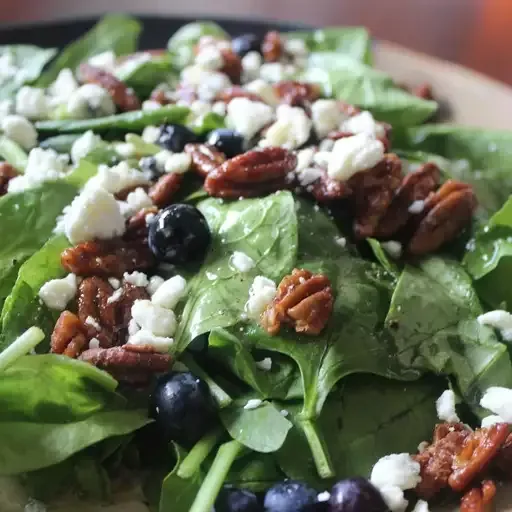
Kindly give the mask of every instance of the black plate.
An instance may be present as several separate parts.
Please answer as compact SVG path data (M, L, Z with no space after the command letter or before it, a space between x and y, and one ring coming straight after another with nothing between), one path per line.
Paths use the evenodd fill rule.
M100 19L100 17L68 21L45 22L26 24L12 25L0 28L0 44L32 44L44 47L62 47L78 38L93 26ZM170 36L183 25L197 20L185 17L171 17L139 16L135 15L143 24L144 28L140 40L139 49L149 49L165 47ZM233 35L249 32L262 35L269 30L287 31L308 28L303 26L278 22L253 21L226 19L215 19L206 17L200 18L217 22L229 33Z

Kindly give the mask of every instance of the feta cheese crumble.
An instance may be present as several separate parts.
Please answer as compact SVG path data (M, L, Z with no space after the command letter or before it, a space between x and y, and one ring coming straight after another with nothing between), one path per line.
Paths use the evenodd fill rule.
M63 311L68 303L74 298L77 292L77 278L75 274L68 274L65 278L59 279L54 279L47 282L39 289L39 297L48 308L59 311Z
M263 403L264 402L260 399L249 399L245 405L244 404L244 409L247 410L251 410L256 409L262 405Z
M398 454L391 454L383 457L373 466L370 478L371 483L379 489L386 486L395 486L403 490L413 489L421 481L420 472L420 464L412 459L408 453L402 453Z
M243 57L241 61L242 65L242 73L243 81L247 82L258 78L260 69L263 62L262 56L258 52L254 51L250 51Z
M121 283L119 279L112 277L111 277L107 279L109 283L115 291L116 290L121 286Z
M146 274L138 271L135 271L131 273L125 272L123 275L124 280L128 283L134 286L139 287L146 287L149 283L148 279Z
M430 512L429 509L428 503L426 501L422 500L418 500L413 509L412 512Z
M160 276L156 275L154 276L153 276L149 279L149 283L146 288L150 296L153 296L154 294L160 287L165 281L165 279Z
M174 309L180 300L185 296L187 283L185 279L182 276L176 275L160 284L153 293L151 298L151 302L156 305L170 310Z
M205 69L209 70L214 71L218 70L222 68L224 64L224 59L220 50L214 45L208 45L201 48L195 58L195 64Z
M26 86L22 86L16 94L15 106L16 113L31 120L38 120L47 117L48 113L48 103L43 89Z
M398 259L401 257L402 251L402 245L400 242L391 240L392 241L381 242L381 245L383 249L390 257L394 259Z
M143 141L147 143L152 144L157 142L160 135L160 127L150 125L145 127L142 133L142 137Z
M48 93L50 96L49 100L50 106L56 106L67 103L70 97L79 87L79 86L70 68L65 68L60 71L56 79L48 88Z
M411 204L408 209L409 213L414 214L419 214L423 212L425 205L425 201L423 200L416 200L411 203Z
M456 403L455 398L455 393L451 390L447 388L436 401L436 407L438 418L443 421L451 422L452 423L460 421L455 408Z
M502 310L493 310L478 316L477 320L479 324L493 327L499 330L501 335L505 341L512 341L512 314L506 311Z
M481 426L482 428L486 428L498 423L505 423L505 421L500 416L496 415L491 415L484 417L481 421Z
M37 132L32 123L22 116L18 115L7 115L1 119L0 126L6 136L18 144L27 151L37 145Z
M123 288L119 288L114 291L114 293L107 299L107 303L110 304L117 302L122 297L124 292Z
M164 353L167 352L174 342L173 338L165 336L158 336L149 331L144 329L140 329L134 333L129 336L127 343L128 345L151 346L155 351Z
M272 85L261 79L257 79L249 83L244 86L246 90L252 93L257 95L267 104L271 106L276 106L279 104L280 100Z
M107 192L115 194L125 189L134 187L140 185L144 185L149 183L147 176L142 172L129 166L127 162L123 161L116 165L111 167L104 165L99 166L97 174L90 179L86 184L85 189L96 189L100 188Z
M263 359L263 360L255 362L256 367L263 371L270 371L272 367L272 360L269 356Z
M313 124L316 133L319 138L325 138L329 132L336 130L342 121L348 118L340 109L336 100L330 99L320 99L311 104L311 112Z
M116 110L115 105L109 93L99 85L93 84L86 84L81 86L71 94L67 102L67 112L74 118L80 119L94 116L106 116L114 114Z
M165 172L172 173L182 174L188 171L192 164L192 157L187 153L181 152L183 153L171 153L165 161L164 168Z
M372 114L368 111L363 111L345 120L340 126L340 131L357 134L365 134L373 138L385 137L385 130L383 126L375 121Z
M98 331L102 330L101 329L101 326L96 319L90 316L87 316L84 323L94 328Z
M480 401L480 405L484 408L489 410L504 419L503 420L508 423L512 423L512 389L501 387L489 387L484 394Z
M76 139L71 148L71 152L70 152L73 163L77 164L81 159L86 157L91 151L97 147L102 144L102 140L99 135L95 135L92 130L88 130L82 135L77 139Z
M89 346L88 344L89 349L96 349L100 348L100 342L97 338L93 337L89 342Z
M403 490L396 486L384 486L386 487L378 488L386 504L391 512L404 512L408 505L408 500L405 499Z
M249 272L251 269L255 267L255 263L253 259L246 254L240 251L234 251L229 261L230 265L240 272L243 273Z
M245 312L247 316L254 319L258 319L277 294L277 288L275 282L263 276L256 276L249 290L249 298L245 305Z
M88 63L92 66L109 71L113 71L115 67L116 63L116 55L112 50L108 50L98 54L88 59Z
M255 102L245 98L235 98L227 105L227 124L248 139L252 138L256 134L273 119L273 109L269 106L261 102Z
M130 215L136 213L144 208L147 208L153 206L153 202L152 200L144 189L139 187L133 191L128 194L126 201Z
M176 329L176 318L173 311L154 304L148 300L136 300L131 309L132 317L142 329L148 331L156 336L165 337L171 337L174 333Z
M260 141L260 145L265 146L281 146L291 150L300 147L308 140L312 124L311 121L303 109L298 107L292 107L288 105L280 105L276 111L277 121L268 128L264 139Z

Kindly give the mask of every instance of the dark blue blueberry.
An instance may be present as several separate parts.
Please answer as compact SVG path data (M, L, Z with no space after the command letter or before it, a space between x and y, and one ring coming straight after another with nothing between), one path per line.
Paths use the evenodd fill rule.
M184 126L183 125L167 124L161 126L159 136L157 140L157 144L164 148L173 152L182 152L186 144L193 143L198 141L196 134Z
M342 480L334 485L331 491L331 496L329 500L329 512L386 512L389 510L380 493L366 478L359 477Z
M262 509L255 494L247 490L235 488L231 486L224 486L220 492L215 503L215 512L261 512Z
M155 423L168 441L173 440L185 446L192 445L202 437L215 421L215 406L207 385L201 380L189 372L171 372L159 378L150 399L150 416L155 419Z
M267 512L300 512L305 511L316 503L317 495L316 491L303 482L289 480L276 484L267 491L264 500L264 507Z
M229 158L236 156L246 151L246 142L243 136L233 130L222 128L213 131L209 133L206 143L213 146L224 154Z
M261 54L262 39L254 34L248 33L249 34L244 34L237 37L232 40L232 47L233 51L241 57L245 56L248 52L255 51Z
M173 264L182 264L199 261L203 258L209 245L211 237L210 231L206 220L200 211L193 206L185 204L173 204L159 212L150 224L148 232L148 243L151 250L158 259Z
M152 156L147 156L149 157L144 157L140 159L139 164L141 170L145 172L151 181L156 181L165 173L158 167L156 159Z

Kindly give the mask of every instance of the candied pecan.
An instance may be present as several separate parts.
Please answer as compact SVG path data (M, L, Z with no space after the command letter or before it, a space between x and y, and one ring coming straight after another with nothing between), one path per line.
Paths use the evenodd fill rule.
M133 185L125 188L114 194L115 198L118 200L125 201L130 193L131 193L140 188L147 192L148 188L149 188L148 185L138 184L137 185Z
M206 177L207 175L226 161L226 156L213 146L207 144L195 143L189 143L185 145L184 151L192 156L192 170L201 176Z
M85 327L81 320L74 314L69 311L63 311L60 315L57 321L51 336L51 352L65 355L72 358L76 358L84 349L88 341Z
M118 341L118 343L122 343L126 338L128 325L132 317L131 312L131 308L136 300L148 300L150 297L145 287L136 286L125 282L122 289L122 293L116 302L114 302L116 313L116 326L115 330Z
M269 193L286 188L286 175L296 167L296 155L280 147L270 147L257 151L249 151L228 160L207 175L204 186L209 195L216 197L230 198L251 197Z
M325 170L322 170L322 175L315 181L303 188L308 192L320 203L331 202L335 200L344 198L350 196L351 190L346 183L330 178Z
M385 238L390 237L407 224L410 216L409 208L414 201L425 201L431 192L437 188L440 178L440 169L434 164L429 162L424 164L417 171L407 174L402 181L387 211L381 220L376 231L375 236Z
M6 162L0 162L0 196L5 195L8 190L8 182L19 174L17 170L12 166Z
M278 62L283 54L284 49L284 45L279 32L275 31L268 31L264 37L262 44L262 52L265 62Z
M492 505L496 492L496 484L491 480L484 480L480 487L475 487L466 492L462 498L460 504L460 512L490 512L492 509Z
M117 107L122 111L126 111L139 110L141 106L140 102L133 89L129 88L112 74L102 69L92 66L87 63L81 63L79 70L79 74L82 81L86 83L91 83L99 85L108 91Z
M263 328L272 335L278 334L283 322L293 326L297 332L312 335L318 335L325 327L331 314L333 306L333 295L329 280L325 275L315 274L303 269L294 269L291 275L285 276L279 285L276 296L266 309L262 315L261 321Z
M232 49L228 48L221 48L220 50L223 60L223 66L219 71L227 75L232 83L239 84L241 79L242 69L242 64L240 56L235 53Z
M62 266L69 272L82 276L96 275L101 276L122 276L124 272L148 269L154 265L154 257L145 241L135 240L125 240L121 238L115 238L110 240L99 240L84 242L63 251L61 255Z
M371 169L357 173L348 180L347 184L349 188L353 190L353 199L355 212L354 233L359 239L374 236L380 222L388 209L401 182L401 160L394 154L385 154L384 159Z
M126 233L122 236L126 239L146 239L148 231L147 216L152 214L155 215L158 211L158 207L153 206L151 207L147 207L140 210L128 219L126 225Z
M439 190L426 199L422 217L407 247L408 255L419 256L434 251L444 244L452 239L471 222L472 216L477 205L477 201L471 186L467 184L453 180L449 180L443 184Z
M262 98L258 95L247 90L239 86L232 86L218 93L214 101L220 101L226 103L228 103L235 98L246 98L252 101L256 101L263 102Z
M283 102L292 106L299 106L304 107L309 105L321 96L321 88L316 84L291 80L286 80L274 84L273 88L277 95Z
M493 462L493 467L500 472L500 476L504 476L509 480L512 476L512 435L510 433Z
M166 173L158 179L158 180L150 189L148 194L154 204L161 208L163 208L171 204L173 198L180 187L183 180L183 175L178 173Z

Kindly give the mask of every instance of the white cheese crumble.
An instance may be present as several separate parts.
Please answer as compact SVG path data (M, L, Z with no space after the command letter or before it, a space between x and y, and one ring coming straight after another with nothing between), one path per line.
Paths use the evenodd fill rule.
M162 106L161 104L156 101L152 100L147 100L142 103L142 110L145 111L152 111L159 110Z
M452 423L460 421L455 408L456 403L455 398L455 394L451 389L447 389L439 397L436 402L436 407L438 418L443 421L451 422Z
M182 174L188 171L192 164L192 156L184 152L180 153L173 153L169 155L165 161L164 168L165 172L172 173Z
M327 170L329 176L336 180L343 181L347 180L356 173L373 168L379 162L384 158L384 145L378 140L374 139L363 133L349 137L343 138L336 141L332 151L329 155L329 160Z
M114 196L103 189L86 187L73 201L70 206L66 207L59 226L62 226L64 233L72 244L75 244L96 238L103 239L109 239L123 234L125 230L125 221L118 204Z
M273 109L269 106L261 102L254 102L246 98L235 98L227 105L227 124L248 139L253 137L265 126L273 120Z
M479 324L493 327L499 330L501 335L505 341L512 341L512 314L506 311L502 310L493 310L478 316L477 320Z
M113 51L109 50L110 51L105 51L94 56L88 59L88 63L92 66L109 71L113 71L116 65L116 56Z
M24 117L19 115L8 115L1 119L0 126L6 136L18 144L27 151L37 145L37 132L32 123Z
M107 279L109 283L115 291L116 290L121 286L121 283L119 279L112 277L111 277Z
M481 426L482 428L486 428L498 423L506 423L501 416L495 415L491 415L484 417L481 421Z
M142 137L143 141L149 144L151 144L156 143L159 137L160 133L160 127L150 125L145 127L142 133Z
M512 423L512 389L501 387L489 387L484 394L480 401L480 405L484 408L489 410L502 418L506 423Z
M299 57L305 56L309 53L305 42L303 39L293 38L291 39L287 39L284 46L285 52L293 56L301 56Z
M79 86L70 68L65 68L60 71L55 81L48 87L48 93L50 96L49 101L51 106L55 106L67 103L70 97L79 87Z
M149 283L148 278L146 274L138 271L135 271L131 273L125 272L123 275L125 282L137 287L146 287Z
M224 59L220 50L216 46L212 45L208 45L201 48L195 58L195 64L203 68L208 70L215 71L221 69L224 65Z
M319 138L323 138L327 136L329 132L336 130L342 121L348 118L340 109L336 100L328 99L320 99L311 104L311 112L313 124L316 133Z
M106 116L114 114L116 110L115 105L109 93L99 85L93 84L86 84L81 86L75 91L70 96L67 103L67 112L73 117L78 119L91 117L91 113L94 116Z
M6 81L16 76L20 72L20 68L17 67L13 53L10 51L5 51L0 57L0 86Z
M125 202L121 202L120 206L124 216L128 217L132 215L145 208L153 206L153 202L149 196L143 188L139 187L128 194Z
M255 267L255 261L245 253L240 251L234 251L229 260L230 265L240 272L243 273L249 272L251 269Z
M331 496L330 492L326 491L323 492L318 494L317 497L317 501L320 502L328 502Z
M131 309L132 317L142 329L148 331L156 336L167 337L171 337L174 333L176 329L176 318L173 311L154 304L148 300L136 300Z
M150 296L153 296L155 293L165 281L165 280L162 276L154 275L156 276L152 276L149 280L149 283L146 288Z
M249 290L249 298L245 305L245 312L247 316L254 319L258 319L271 301L273 300L277 293L276 283L268 278L261 276L256 276Z
M91 316L87 316L84 323L94 328L98 331L102 330L101 329L101 326L96 319Z
M123 288L119 288L114 291L114 293L107 299L107 303L110 304L117 302L122 297L124 292Z
M121 158L128 159L134 157L136 154L136 148L134 144L126 142L121 142L113 144L114 149Z
M383 249L390 257L394 259L398 259L401 257L403 248L402 249L402 244L400 242L391 240L392 241L381 242L381 246Z
M383 499L391 512L404 512L408 505L408 500L405 499L403 490L396 486L386 486L379 489Z
M4 118L5 116L10 115L14 113L14 102L11 100L1 100L0 103L0 119Z
M314 160L315 148L309 147L304 149L300 150L296 153L297 160L297 164L294 171L298 172L302 171L311 166Z
M403 490L413 489L421 481L420 472L420 464L412 459L408 453L402 453L398 454L391 454L383 457L373 466L370 478L371 483L379 489L388 486L395 486Z
M276 122L269 127L261 144L267 146L282 146L288 149L294 149L303 145L309 138L312 123L304 110L299 107L292 107L288 105L280 105L276 111Z
M97 338L93 337L89 342L89 346L88 344L89 349L96 349L100 348L100 342Z
M307 187L315 182L323 176L324 172L323 170L315 167L308 167L301 170L296 173L299 182L302 187Z
M152 303L169 310L174 309L180 300L185 296L187 283L185 279L182 276L176 275L165 281L158 286L152 295L151 300Z
M345 237L343 237L339 236L341 237L336 237L334 240L336 244L343 248L345 248L347 244L347 241Z
M259 71L260 78L268 82L275 83L285 80L293 71L293 66L286 66L279 62L270 62L262 64Z
M263 360L255 362L256 367L263 371L270 371L272 367L272 360L269 356L263 359Z
M85 189L95 189L100 188L110 193L115 194L125 189L134 187L140 185L145 185L150 183L144 173L136 169L130 167L127 162L123 161L116 165L109 168L107 165L99 165L97 174L90 179L86 184Z
M158 336L151 332L144 329L142 329L129 336L127 343L128 345L151 346L155 351L164 353L167 352L174 342L173 338L166 336Z
M77 164L81 159L86 157L91 151L97 147L102 144L101 136L94 134L93 130L88 130L82 135L77 139L76 139L71 148L71 152L70 152L73 163Z
M279 104L280 100L272 85L261 79L257 79L249 83L244 86L246 90L252 93L257 95L267 104L271 106L276 106Z
M251 410L256 409L262 405L263 403L264 402L260 399L249 399L245 405L244 404L244 409L247 410Z
M420 442L417 448L418 453L423 453L429 446L429 442L427 441L424 441Z
M424 209L425 205L425 201L423 200L414 200L410 205L408 209L409 213L414 214L420 214Z
M223 117L225 116L227 112L227 108L225 103L221 101L217 101L211 106L211 111L216 114Z
M385 130L383 126L375 121L372 114L368 111L364 111L346 119L340 126L340 131L357 134L364 134L376 138L385 136Z
M243 57L241 61L242 65L242 74L243 82L247 82L258 78L260 69L263 62L262 56L258 52L254 51L250 51Z
M136 321L132 318L131 318L128 324L128 332L129 336L132 336L141 330L139 326Z
M426 501L422 500L418 500L413 509L411 512L430 512L429 509L428 503Z
M75 274L68 274L64 279L54 279L47 282L39 289L39 296L45 305L50 309L59 311L63 311L68 303L74 298L77 292L77 278Z
M27 118L27 119L34 120L45 118L48 114L48 102L43 89L26 86L22 86L16 94L15 104L16 102L16 113Z

